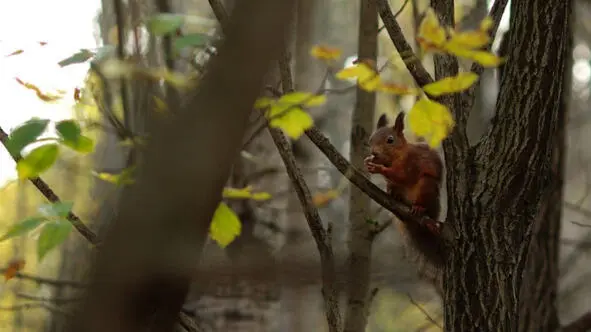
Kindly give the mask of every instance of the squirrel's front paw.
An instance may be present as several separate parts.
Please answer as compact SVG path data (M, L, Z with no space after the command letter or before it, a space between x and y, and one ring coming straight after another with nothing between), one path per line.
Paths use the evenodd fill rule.
M424 213L426 209L423 207L419 205L412 205L411 210L410 209L411 214L416 215L420 215L424 214Z
M370 162L366 162L365 164L368 171L368 172L373 173L381 173L384 171L385 167L382 165L377 164Z

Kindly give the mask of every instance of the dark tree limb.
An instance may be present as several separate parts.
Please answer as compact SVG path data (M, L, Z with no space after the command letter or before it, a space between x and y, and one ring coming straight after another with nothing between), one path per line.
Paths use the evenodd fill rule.
M406 40L398 23L395 16L392 11L388 0L374 0L376 4L378 12L391 39L401 57L410 73L420 87L433 82L433 79L427 71Z
M321 219L317 209L312 202L312 197L309 189L291 151L290 144L279 129L269 128L273 139L276 145L286 167L287 172L294 186L294 188L302 206L307 222L318 249L320 255L322 275L322 291L329 330L331 332L337 332L341 330L341 321L339 305L339 295L337 287L336 269L331 241L331 234L330 225L328 231L323 228Z
M291 149L291 145L282 132L278 129L269 127L270 133L282 159L289 177L292 182L301 205L307 222L318 249L320 255L322 284L322 292L329 331L332 332L340 332L342 326L339 299L339 294L337 286L336 264L332 244L332 224L329 222L328 229L324 229L321 218L316 207L313 202L309 188L305 181L302 173L296 162L295 157ZM284 51L279 61L279 72L282 85L283 93L289 93L294 90L293 77L290 66L289 57L284 49Z
M284 46L285 29L289 24L296 0L259 0L237 3L230 20L224 42L219 49L219 54L210 61L209 68L199 84L180 108L172 113L174 117L162 118L149 111L147 127L150 135L134 184L124 188L119 211L107 235L94 267L91 286L80 312L69 331L172 331L188 290L194 265L198 262L213 214L221 199L222 191L239 150L252 106L260 91L264 77L272 62L276 60Z
M591 312L587 312L572 322L562 327L562 332L585 332L591 330Z

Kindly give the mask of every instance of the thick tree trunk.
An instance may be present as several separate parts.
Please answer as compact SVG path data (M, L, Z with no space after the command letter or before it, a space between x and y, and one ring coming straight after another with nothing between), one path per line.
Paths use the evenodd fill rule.
M449 208L447 220L455 226L458 236L446 268L445 317L445 331L554 331L557 325L554 303L557 273L557 245L559 222L556 206L560 205L563 134L566 108L564 100L568 94L564 81L570 57L571 1L557 0L512 1L512 14L509 58L506 65L495 117L491 129L481 142L462 156L454 155L458 142L447 141L444 146L448 163L448 180Z

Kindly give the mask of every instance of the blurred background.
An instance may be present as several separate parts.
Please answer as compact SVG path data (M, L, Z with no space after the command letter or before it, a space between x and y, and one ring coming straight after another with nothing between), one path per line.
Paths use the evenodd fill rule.
M240 164L246 183L273 196L269 203L250 202L234 206L244 225L241 237L223 251L211 240L206 247L203 259L214 261L230 259L244 250L273 255L283 262L296 262L303 267L288 283L262 284L220 278L207 287L195 287L185 305L186 313L197 318L208 331L326 331L326 325L317 271L305 270L318 261L317 252L297 199L293 194L280 159L267 133L262 133L245 148L245 161ZM88 87L88 62L61 67L57 63L81 50L103 48L116 40L113 1L102 0L20 0L0 3L0 126L7 132L34 116L55 121L72 118L91 124L100 118L97 113L75 106L74 89ZM575 10L572 88L567 133L567 166L563 212L559 306L560 318L569 321L588 310L591 266L588 255L591 243L591 198L591 137L589 100L591 71L591 2L576 0ZM88 271L91 248L78 233L72 232L65 242L39 262L37 256L38 231L0 243L0 265L5 273L10 262L21 259L26 262L21 276L0 283L0 331L61 331L70 309L79 299L80 284L67 281L83 279ZM368 331L438 331L442 318L441 303L429 285L418 280L415 270L404 261L398 233L391 227L378 237L373 249L374 261L372 281L379 290L373 300ZM91 155L62 153L54 166L42 177L64 201L73 201L76 214L99 233L114 212L118 187L95 176L93 172L121 169L125 163L125 149L113 133L88 125L84 131L98 143ZM313 45L323 44L342 49L343 55L336 67L350 66L356 58L359 1L329 0L301 0L300 5L309 9L300 11L314 15L297 15L291 51L296 90L313 91L322 83L325 67L308 53ZM0 233L4 233L13 223L34 215L45 199L31 183L17 180L15 163L5 149L0 149ZM355 101L354 89L347 93L329 95L326 105L312 111L315 123L344 155L348 156L351 116ZM311 190L317 193L343 186L343 178L306 138L294 143L294 150ZM470 116L471 138L476 139L483 132L494 112L498 86L497 70L490 69L483 72L475 108ZM173 11L190 15L185 31L211 36L219 35L219 29L208 0L171 0ZM320 208L321 217L334 223L334 241L338 259L344 263L348 225L348 199L345 185L343 194ZM426 0L390 0L393 11L403 8L396 18L413 48L418 49L414 38L421 15L428 5ZM393 61L382 76L410 85L412 80L400 59L386 32L379 34L379 62ZM490 8L492 1L456 0L456 20L459 29L475 29ZM378 94L376 115L387 113L391 118L412 106L413 98ZM66 90L66 97L48 104L17 82L15 78L34 84L44 91ZM126 0L124 8L131 18L145 18L154 10L146 1ZM186 55L197 65L214 50L207 44ZM154 51L144 30L139 29L141 55L149 58ZM506 10L493 47L495 51L508 28L510 12ZM341 88L349 86L348 82L327 80L325 88ZM376 208L376 220L387 220L390 214ZM429 72L433 70L429 55L423 61ZM194 70L199 67L180 66L179 70ZM44 136L56 136L51 128ZM133 41L125 44L133 50ZM230 9L232 0L224 2ZM460 64L469 69L470 62Z

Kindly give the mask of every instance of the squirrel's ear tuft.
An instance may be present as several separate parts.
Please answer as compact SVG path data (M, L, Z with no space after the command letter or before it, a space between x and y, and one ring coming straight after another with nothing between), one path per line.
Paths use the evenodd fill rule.
M397 116L395 122L395 123L393 128L396 133L402 134L402 133L404 129L404 116L405 116L404 112L400 112Z
M386 114L382 114L379 118L377 124L377 129L379 129L388 125L388 120Z

